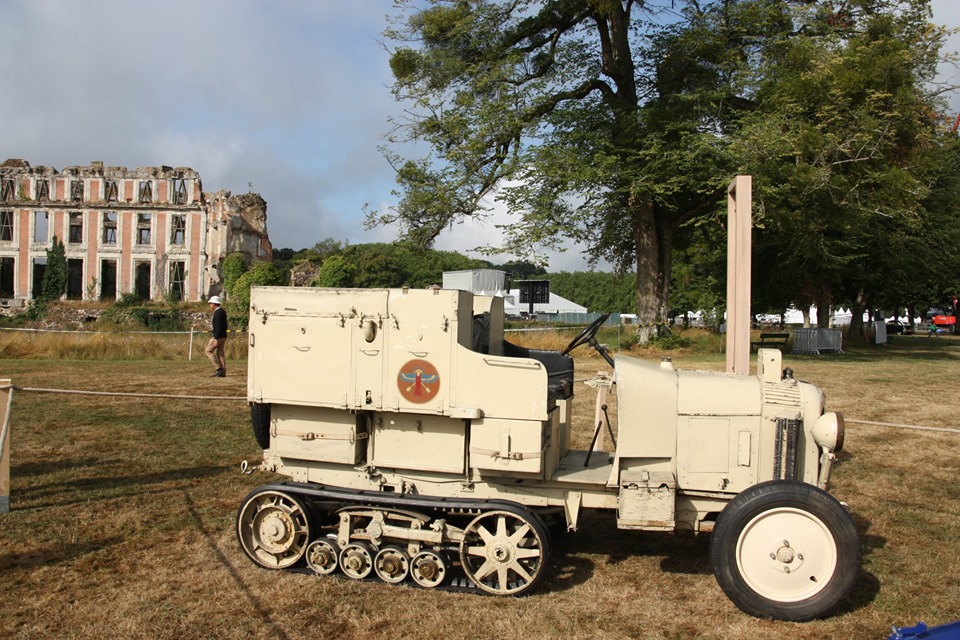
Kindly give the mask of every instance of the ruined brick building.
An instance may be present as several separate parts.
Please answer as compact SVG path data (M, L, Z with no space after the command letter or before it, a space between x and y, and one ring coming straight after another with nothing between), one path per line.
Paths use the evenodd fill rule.
M203 300L208 294L220 292L219 264L228 252L243 251L250 260L272 260L272 249L266 232L266 203L257 193L232 196L228 190L204 195L199 174L188 167L143 167L131 171L123 167L104 167L102 161L58 170L42 166L32 167L25 160L8 160L0 165L0 306L20 306L39 295L48 251L55 236L64 243L68 270L67 299L113 300L132 292L144 299Z

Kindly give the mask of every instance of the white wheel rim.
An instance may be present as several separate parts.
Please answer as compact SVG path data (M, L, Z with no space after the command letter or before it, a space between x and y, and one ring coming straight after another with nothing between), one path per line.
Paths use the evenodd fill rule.
M736 544L736 559L740 574L748 586L761 597L780 602L795 602L810 598L825 588L836 571L838 560L838 550L834 537L824 522L809 512L795 508L783 507L766 511L754 517L741 531Z

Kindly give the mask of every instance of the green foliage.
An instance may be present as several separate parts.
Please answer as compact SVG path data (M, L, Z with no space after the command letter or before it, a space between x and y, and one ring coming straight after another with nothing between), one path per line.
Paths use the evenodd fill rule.
M45 300L56 301L63 297L66 292L68 273L67 260L63 243L54 234L51 248L46 251L46 258L47 262L41 286L42 296Z
M689 347L691 343L690 339L670 332L666 332L651 338L648 344L653 347L664 350L677 350Z
M325 260L330 257L342 253L345 247L344 243L331 237L328 237L318 242L309 250L309 253L316 255L321 260Z
M277 286L286 284L284 274L270 263L264 262L256 262L249 270L238 277L230 291L230 298L224 306L231 323L235 328L246 327L248 321L250 301L250 288L255 285L262 286Z
M127 308L138 305L142 302L139 296L134 292L128 292L121 295L119 299L112 305L118 308Z
M25 311L15 316L19 319L25 321L36 321L44 319L49 308L49 301L44 298L38 298L28 305Z
M421 249L407 243L372 243L346 246L340 254L329 257L324 261L314 282L315 286L332 287L355 287L368 288L409 286L415 288L422 288L442 281L443 271L491 268L490 262L468 258L456 252Z
M345 288L354 286L356 278L357 270L356 266L341 255L335 255L326 259L320 268L318 273L312 285L320 287Z
M242 275L247 272L248 268L247 260L244 254L236 252L227 255L222 262L220 272L223 289L227 296L231 295L235 284Z
M929 24L928 4L921 0L858 0L837 9L835 1L773 2L766 0L677 0L678 20L665 20L643 2L442 2L397 5L407 11L385 35L397 43L391 60L395 97L422 110L399 126L392 142L425 141L432 153L409 161L388 150L403 197L396 209L368 213L368 224L398 224L407 239L426 247L451 224L487 214L484 197L496 196L510 212L502 246L536 261L565 237L586 244L592 257L608 259L620 273L636 268L636 300L642 323L654 321L677 309L721 305L723 274L715 232L691 233L691 220L720 231L726 186L735 172L754 175L756 226L755 270L761 309L855 297L881 299L884 288L910 298L939 286L927 269L911 264L917 253L929 264L921 239L938 232L937 247L960 244L949 221L931 211L943 146L931 125L942 108L928 89L945 31Z
M882 299L884 290L897 297L912 296L909 290L926 258L925 240L932 230L924 203L933 184L931 171L942 151L930 119L939 107L925 87L934 72L941 32L928 25L926 13L917 2L865 3L873 9L848 13L842 26L822 7L811 7L798 18L808 21L812 37L790 38L767 51L764 64L768 74L759 87L762 108L745 118L732 150L743 161L742 172L754 174L755 201L759 201L753 270L766 275L763 297L769 307L782 308L791 305L853 303L855 319L869 298Z
M590 271L588 272L563 272L550 274L544 278L550 281L551 292L586 307L589 312L617 312L624 313L631 312L636 306L635 274L617 275L610 273Z
M186 329L184 319L177 309L165 308L149 305L143 305L139 299L126 296L104 310L99 319L99 324L108 325L133 326L138 329L144 328L154 331L182 331Z

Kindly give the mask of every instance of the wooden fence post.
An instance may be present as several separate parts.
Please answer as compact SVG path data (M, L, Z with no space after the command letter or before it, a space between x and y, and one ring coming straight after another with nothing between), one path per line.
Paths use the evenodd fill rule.
M728 187L728 247L727 272L726 364L726 371L738 374L749 374L751 313L751 270L752 176L738 174Z
M10 423L13 391L11 379L0 379L0 408L3 412L4 417L0 434L0 513L8 513L10 509Z

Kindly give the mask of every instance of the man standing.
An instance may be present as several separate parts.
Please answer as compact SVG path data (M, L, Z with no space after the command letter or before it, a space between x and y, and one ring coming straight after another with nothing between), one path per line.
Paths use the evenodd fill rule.
M221 307L220 297L215 295L208 300L213 313L212 318L212 336L205 350L215 369L211 377L226 377L225 353L225 344L227 337L227 318L226 313Z

